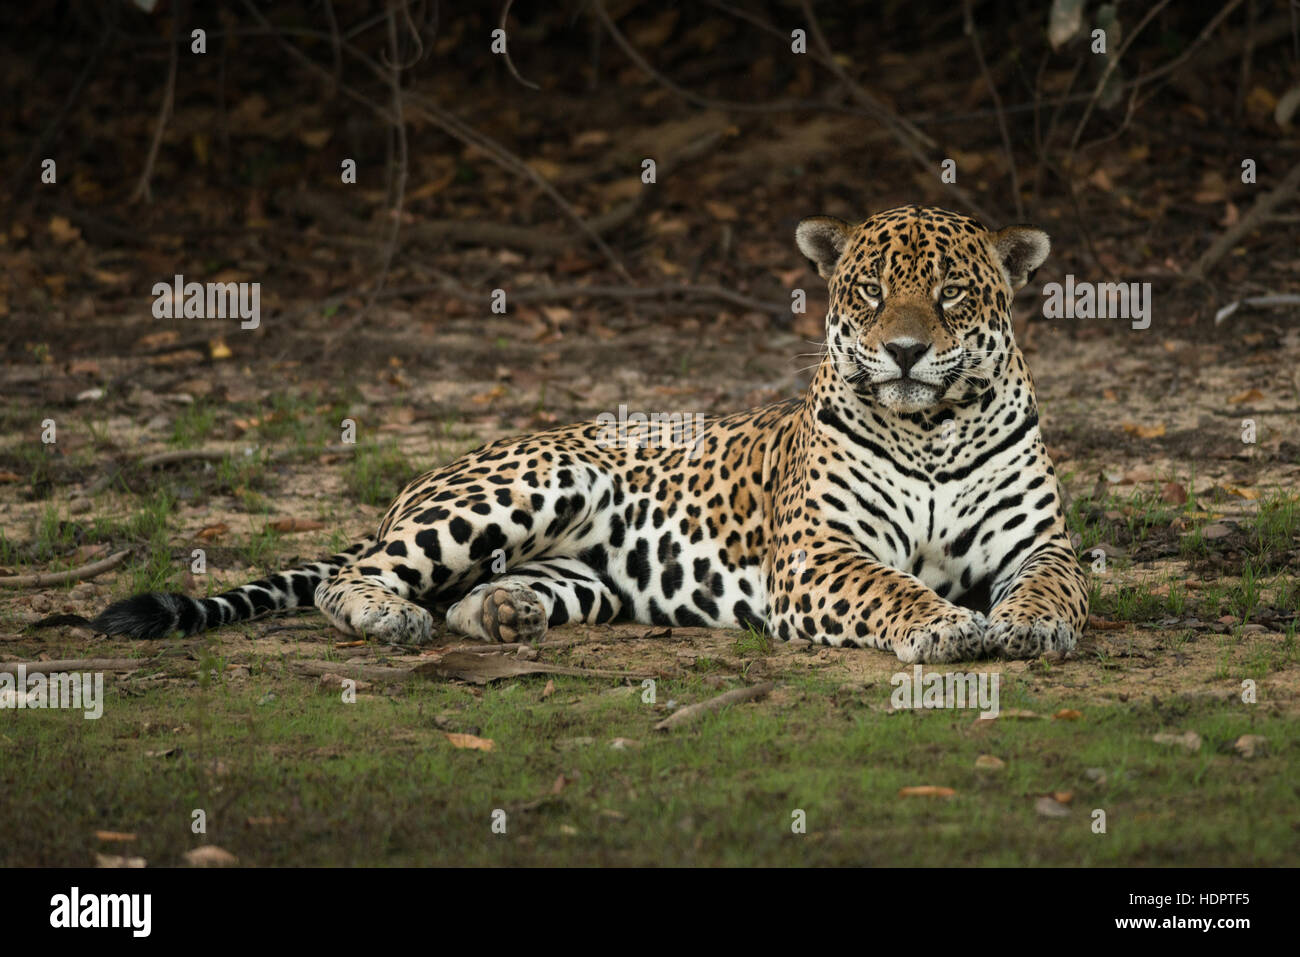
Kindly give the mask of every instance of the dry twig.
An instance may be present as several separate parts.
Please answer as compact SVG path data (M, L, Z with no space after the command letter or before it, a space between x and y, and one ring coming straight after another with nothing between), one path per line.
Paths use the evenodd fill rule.
M1276 208L1296 194L1300 187L1300 163L1296 163L1276 188L1258 197L1248 212L1222 234L1198 259L1189 272L1189 278L1203 279L1225 254L1244 236L1267 220Z
M25 587L43 587L71 582L87 580L98 576L120 565L131 552L127 549L105 558L76 568L60 572L48 572L0 577L0 587L10 588Z
M150 180L166 127L173 108L178 65L181 15L185 4L178 4L173 11L172 35L169 53L169 66L164 96L156 123L154 135L141 175L129 201L133 203L142 199L146 202L151 202Z
M729 691L703 702L681 708L654 726L656 730L664 731L674 729L693 722L707 714L715 712L729 705L763 698L774 689L776 683L769 681L760 684L736 689Z
M150 665L150 661L138 658L84 658L44 661L8 662L0 663L0 673L15 674L19 666L23 667L27 674L43 674L88 671L134 671Z

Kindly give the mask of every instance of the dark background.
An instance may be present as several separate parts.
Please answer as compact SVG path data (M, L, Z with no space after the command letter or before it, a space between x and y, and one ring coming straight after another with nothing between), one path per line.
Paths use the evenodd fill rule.
M7 4L0 16L6 91L0 158L6 189L3 302L5 359L19 362L31 343L74 329L77 348L120 348L136 334L151 283L179 272L200 282L230 270L264 282L264 312L293 318L226 341L238 356L274 349L315 360L328 334L383 326L377 302L429 303L429 288L443 286L437 313L479 312L491 288L520 288L520 276L557 284L722 286L755 302L649 294L637 301L609 292L598 312L710 316L786 306L799 259L789 237L799 217L820 211L855 218L901 202L934 203L979 216L990 226L1031 220L1052 232L1056 251L1040 282L1070 271L1094 280L1156 281L1166 329L1190 330L1237 293L1294 290L1296 212L1285 203L1198 271L1197 260L1297 163L1297 137L1275 119L1277 103L1297 81L1297 7L1276 1L1120 3L1105 58L1091 53L1088 32L1108 15L1097 3L1081 4L1080 29L1054 50L1048 21L1070 2L883 3L796 3L517 2L505 23L517 79L489 45L504 4L332 3L162 3L150 14L127 2ZM566 299L577 331L588 321L590 300ZM39 161L57 159L58 185L41 185ZM645 187L638 179L644 157L658 163L658 183ZM358 185L340 184L341 158L357 160ZM1240 161L1258 161L1258 185L1240 182ZM791 53L791 29L808 30L806 55ZM956 159L957 184L940 183L939 163ZM207 53L190 52L192 29L207 30Z

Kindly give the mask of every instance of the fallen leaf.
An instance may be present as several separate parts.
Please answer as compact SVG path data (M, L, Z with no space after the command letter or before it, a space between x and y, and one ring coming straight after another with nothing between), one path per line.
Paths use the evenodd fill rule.
M96 838L101 841L113 843L127 843L137 841L137 836L135 833L98 830L95 833Z
M179 332L175 330L166 330L144 336L136 342L136 346L143 350L151 350L167 346L178 342L180 337Z
M1116 484L1140 484L1155 481L1157 477L1157 473L1152 469L1145 467L1138 467L1125 473Z
M982 754L977 757L974 766L976 770L993 771L1000 771L1006 768L1006 762L992 755Z
M332 130L327 129L309 131L305 130L299 131L298 138L303 144L312 149L318 149L324 146L330 139L332 135Z
M417 201L429 198L445 189L453 183L458 171L456 167L452 166L442 176L423 185L412 191L407 197L408 201Z
M445 736L453 746L459 749L468 749L490 751L494 750L494 742L490 739L481 738L473 735L458 733L446 732Z
M195 534L196 539L208 541L212 540L229 531L229 526L224 523L219 523L214 525L204 527Z
M1069 805L1073 800L1074 795L1072 791L1057 791L1051 795L1054 800L1063 805Z
M1257 500L1261 497L1259 490L1227 485L1222 485L1217 487L1227 494L1242 498L1249 500Z
M739 219L739 214L735 207L724 202L713 200L705 200L703 204L707 212L716 219L722 221L734 221Z
M1087 622L1087 627L1094 630L1106 631L1121 630L1127 628L1127 623L1123 622L1107 620L1094 615L1090 615Z
M1157 423L1153 425L1144 425L1132 423L1123 423L1122 428L1127 433L1143 439L1151 439L1164 436L1166 432L1166 426L1162 423Z
M899 788L898 797L951 797L957 794L955 790L948 787L928 785Z
M556 688L553 680L548 679L546 685L545 685L541 694L541 701L546 699L555 693Z
M194 349L186 349L149 357L145 360L152 366L181 366L192 367L203 362L206 358L202 353Z
M1265 394L1257 388L1252 388L1229 397L1226 401L1230 404L1242 404L1262 400Z
M1061 709L1053 715L1053 718L1059 720L1076 721L1083 718L1082 712L1075 709Z
M62 216L54 216L50 219L49 226L50 235L59 243L69 243L82 237L80 229L73 227L68 219Z
M1181 483L1173 482L1168 482L1162 486L1161 493L1161 498L1163 502L1171 504L1186 504L1188 497L1187 490Z
M208 345L210 358L214 360L222 360L230 358L234 354L220 336L209 341Z
M294 518L283 518L270 522L269 527L278 532L286 533L291 532L310 531L322 529L326 526L322 523L314 520Z

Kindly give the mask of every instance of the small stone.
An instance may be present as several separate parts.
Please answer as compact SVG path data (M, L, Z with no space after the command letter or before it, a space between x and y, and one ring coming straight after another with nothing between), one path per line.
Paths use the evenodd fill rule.
M1233 744L1234 749L1243 759L1249 759L1266 754L1268 750L1268 741L1266 737L1259 735L1249 735L1241 735Z
M1182 734L1158 733L1151 738L1154 742L1160 744L1181 746L1190 753L1194 753L1200 750L1202 742L1201 736L1192 731L1187 731Z
M1052 797L1044 796L1038 798L1035 804L1035 812L1041 816L1051 818L1062 818L1070 815L1070 809Z
M985 754L977 756L974 766L976 770L995 772L1004 770L1006 767L1006 762L996 756Z
M343 689L345 680L351 680L355 682L352 690L359 691L369 690L372 686L370 682L357 679L346 679L341 675L333 673L320 675L318 685L321 690L332 693ZM273 700L274 693L268 693Z
M193 867L221 867L234 865L238 863L237 857L224 849L214 845L203 845L185 853L183 856L187 864Z

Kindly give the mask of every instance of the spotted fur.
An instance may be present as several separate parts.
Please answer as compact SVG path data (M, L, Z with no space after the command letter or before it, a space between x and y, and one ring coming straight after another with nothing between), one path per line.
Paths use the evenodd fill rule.
M761 408L706 420L691 441L653 424L639 424L611 443L608 425L588 422L496 442L415 479L393 503L374 537L341 554L201 601L177 595L141 595L109 607L95 623L103 631L149 637L196 630L313 603L344 633L406 644L427 643L435 634L434 610L446 609L447 626L466 635L496 641L537 640L548 628L574 621L601 623L623 618L659 625L763 628L779 638L885 649L907 662L942 662L994 655L1021 658L1072 648L1087 618L1087 589L1067 536L1057 479L1040 435L1032 379L1011 332L1010 299L1048 254L1048 236L1029 226L989 232L972 219L937 209L906 207L884 211L857 225L819 216L800 223L796 243L829 284L826 352L805 395Z

